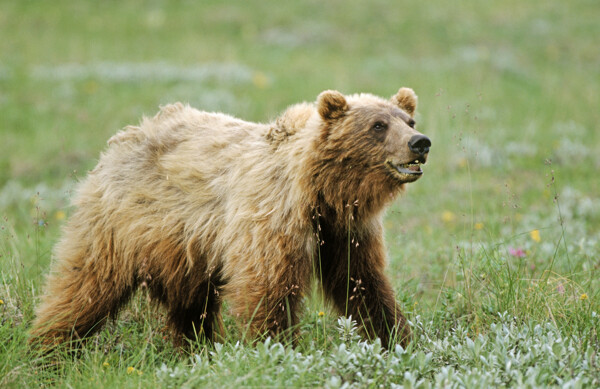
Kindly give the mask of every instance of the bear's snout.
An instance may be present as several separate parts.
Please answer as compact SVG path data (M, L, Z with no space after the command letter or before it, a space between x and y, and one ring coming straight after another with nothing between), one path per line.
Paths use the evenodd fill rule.
M420 134L411 137L408 142L408 146L410 150L414 153L419 155L420 157L424 157L428 153L431 146L431 141L427 136Z

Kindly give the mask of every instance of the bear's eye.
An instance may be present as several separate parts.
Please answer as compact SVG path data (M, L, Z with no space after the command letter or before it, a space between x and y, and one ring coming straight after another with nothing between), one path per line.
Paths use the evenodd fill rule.
M383 131L386 129L387 129L387 124L383 122L379 121L372 126L372 128L373 130L378 132Z

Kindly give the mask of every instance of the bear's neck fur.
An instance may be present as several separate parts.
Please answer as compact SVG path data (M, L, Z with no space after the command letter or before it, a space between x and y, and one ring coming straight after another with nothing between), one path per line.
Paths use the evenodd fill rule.
M366 166L364 161L352 161L346 150L361 150L363 140L347 138L330 142L322 135L330 131L329 124L321 120L314 104L303 103L290 107L271 125L266 137L276 148L294 138L294 145L301 144L302 154L301 168L297 170L301 172L297 182L304 189L311 188L311 193L301 192L308 195L304 203L308 206L311 219L315 214L320 214L322 218L326 218L331 225L345 231L367 222L374 217L379 218L385 207L403 191L404 185L399 183L386 174L382 166Z
M366 222L375 217L379 217L388 204L394 200L404 187L388 177L375 171L366 174L363 166L353 166L346 161L332 158L331 150L321 149L316 152L307 170L307 177L315 191L312 204L314 208L319 210L324 217L332 223L345 230L349 227L356 226ZM319 144L314 147L320 149Z

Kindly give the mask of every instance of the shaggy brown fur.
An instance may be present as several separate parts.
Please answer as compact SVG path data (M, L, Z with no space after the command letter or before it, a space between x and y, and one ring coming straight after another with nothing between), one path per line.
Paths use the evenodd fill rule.
M200 335L213 340L222 330L220 307L222 299L229 301L232 312L248 328L250 336L269 335L277 337L295 332L302 296L307 292L313 273L317 273L325 294L339 311L358 320L368 335L380 337L385 345L394 340L407 345L411 332L394 299L394 293L384 273L385 259L381 213L407 183L416 180L420 174L406 174L395 168L419 158L422 164L427 156L414 154L407 145L410 138L418 133L412 128L416 97L411 89L403 88L388 101L368 94L346 96L334 91L323 91L316 104L305 103L290 107L274 124L253 124L223 114L202 112L181 104L165 106L153 119L144 119L139 126L131 126L112 137L97 166L79 186L74 211L55 250L56 259L32 331L32 341L47 345L73 338L84 337L99 329L107 318L115 315L140 284L148 288L152 297L167 309L170 325L179 340Z

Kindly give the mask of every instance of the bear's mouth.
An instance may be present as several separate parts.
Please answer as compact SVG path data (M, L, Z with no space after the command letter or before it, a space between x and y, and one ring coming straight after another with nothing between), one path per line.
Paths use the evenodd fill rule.
M423 173L420 166L426 162L422 159L417 158L407 163L399 164L394 163L388 160L386 163L387 167L393 172L395 176L399 176L402 181L407 182L413 181L419 178Z

